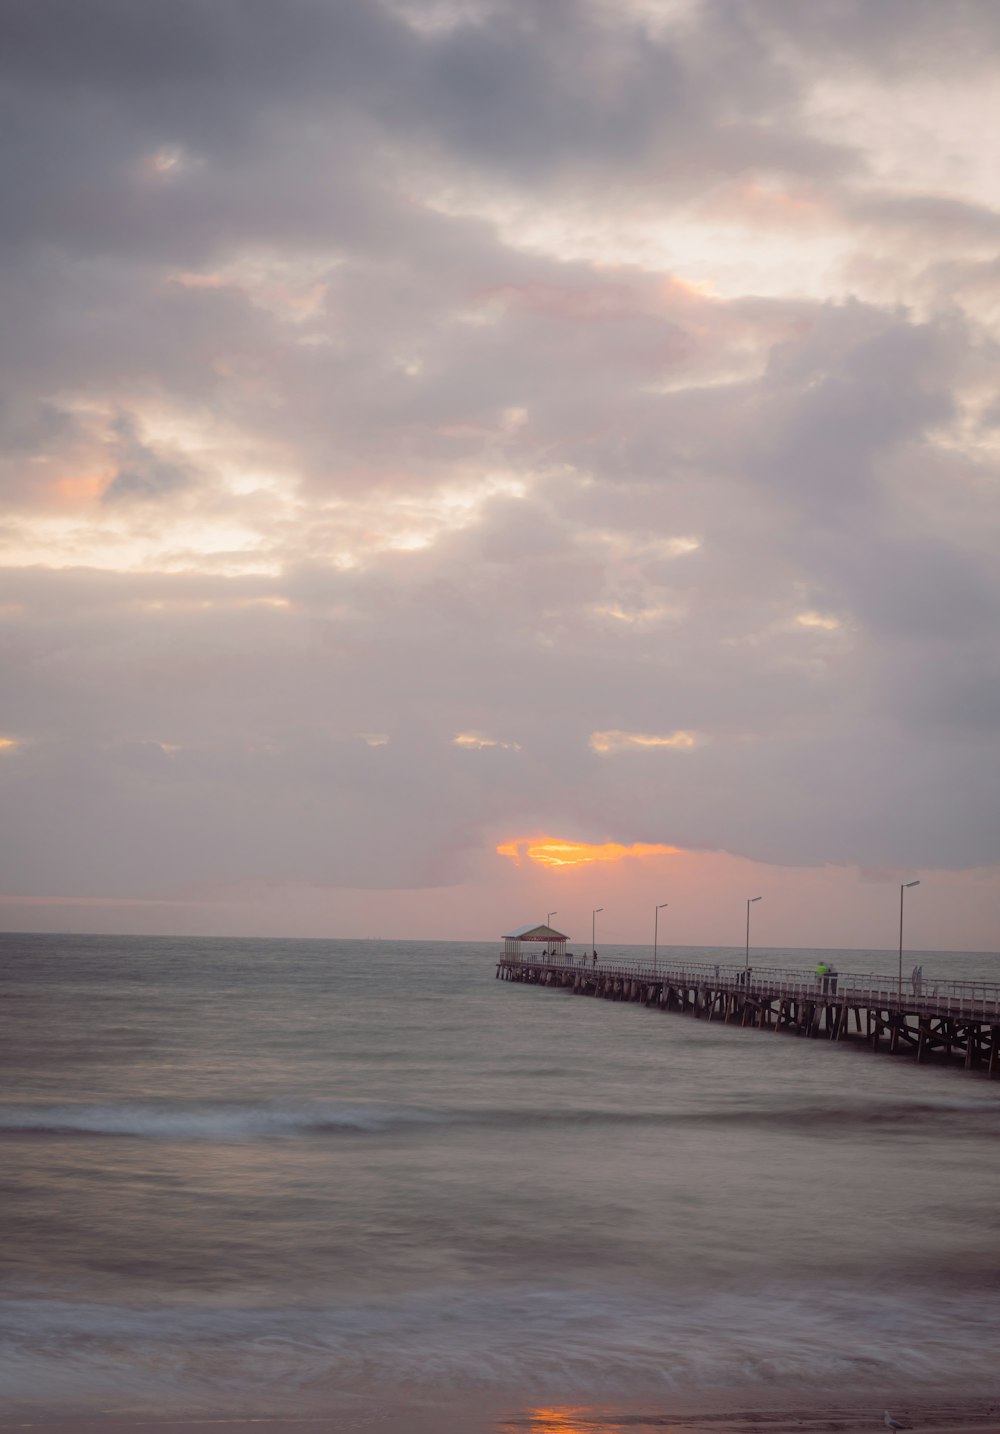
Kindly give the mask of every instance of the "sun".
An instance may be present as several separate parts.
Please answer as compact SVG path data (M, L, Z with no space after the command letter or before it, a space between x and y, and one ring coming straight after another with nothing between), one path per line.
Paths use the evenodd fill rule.
M547 836L520 838L496 845L497 854L513 859L518 866L526 860L546 867L559 868L677 854L680 849L666 844L634 843L627 845L614 842L596 843L578 842Z

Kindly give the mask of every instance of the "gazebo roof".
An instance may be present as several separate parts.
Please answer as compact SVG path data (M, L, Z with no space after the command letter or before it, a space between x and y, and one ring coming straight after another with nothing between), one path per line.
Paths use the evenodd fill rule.
M555 941L567 941L569 937L544 924L525 926L505 935L503 940L516 940L542 942Z

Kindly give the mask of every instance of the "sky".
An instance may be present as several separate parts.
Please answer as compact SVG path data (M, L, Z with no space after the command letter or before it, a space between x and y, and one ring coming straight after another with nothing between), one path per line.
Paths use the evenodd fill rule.
M665 944L739 944L752 895L755 939L768 946L894 946L900 882L907 881L907 943L917 949L1000 949L1000 140L1000 6L989 0L147 0L1 0L0 326L0 922L7 930L480 939L544 917L585 944L594 907L606 942L651 942L655 905Z

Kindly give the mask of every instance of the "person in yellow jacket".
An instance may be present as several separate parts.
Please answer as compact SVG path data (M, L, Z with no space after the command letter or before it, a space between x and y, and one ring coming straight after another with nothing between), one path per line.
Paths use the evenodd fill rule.
M824 961L820 961L815 968L817 980L821 987L823 993L827 993L829 989L829 974L830 968Z

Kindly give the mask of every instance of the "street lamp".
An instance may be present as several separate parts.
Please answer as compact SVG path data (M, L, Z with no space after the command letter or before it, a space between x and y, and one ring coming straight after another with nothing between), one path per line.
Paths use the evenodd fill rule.
M546 924L547 925L549 924L553 915L558 914L557 910L547 913Z
M745 972L749 971L749 944L750 922L750 908L752 904L761 900L761 895L747 900L746 939Z
M656 973L657 965L658 929L658 912L669 904L665 902L660 904L655 907L654 918L654 943L653 966L654 975Z
M596 956L596 914L603 912L604 908L597 908L592 911L592 953Z
M897 1002L901 1008L902 986L902 964L904 891L920 884L919 879L900 885L900 908L899 941L898 976L897 991Z

